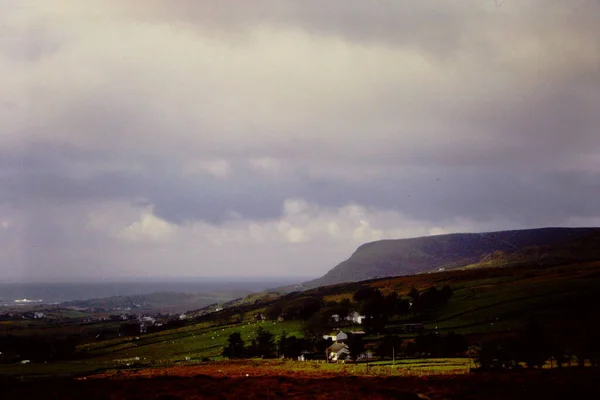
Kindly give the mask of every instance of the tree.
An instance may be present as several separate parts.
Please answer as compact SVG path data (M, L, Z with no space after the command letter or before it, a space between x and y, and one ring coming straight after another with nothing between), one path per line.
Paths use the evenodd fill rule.
M433 333L429 333L427 334L421 334L417 336L415 340L417 348L417 351L423 355L430 355L434 357L440 356L441 350L441 343L442 341L440 335Z
M287 332L285 330L283 331L282 331L276 342L277 353L280 357L281 356L285 357L285 353L288 347L289 340L287 336Z
M408 299L404 298L400 298L397 302L396 309L396 314L400 316L401 317L406 315L410 313L410 302Z
M413 300L413 304L419 300L420 294L418 290L413 285L410 290L408 294L408 298L409 297Z
M354 293L353 297L354 301L359 303L365 300L376 300L383 299L381 292L377 288L369 287L362 287Z
M290 336L288 337L286 332L283 332L280 336L277 342L277 348L279 356L283 356L285 358L289 358L296 359L301 353L307 345L305 341L301 339L296 338L296 336Z
M382 340L378 347L377 345L376 351L377 355L383 358L390 358L394 357L394 355L398 354L401 348L403 341L400 337L393 335L386 335Z
M454 357L461 354L468 350L468 343L466 338L462 335L451 332L443 337L442 344L442 351L444 356L450 357Z
M308 320L311 316L320 311L323 305L323 301L320 297L312 296L305 296L293 300L289 302L283 310L283 311L289 318L293 319Z
M240 323L244 321L245 317L245 312L242 308L239 312L238 322Z
M549 357L551 350L551 346L536 319L531 318L524 330L520 334L518 346L519 355L529 368L533 368L536 366L541 368Z
M348 339L348 345L349 355L352 360L356 361L359 356L363 353L364 349L364 343L362 337L359 335L350 335Z
M378 289L371 287L363 287L353 294L354 300L358 302L358 308L360 313L366 315L363 324L365 328L365 331L378 333L383 331L388 320L390 313L386 306L386 302L384 297Z
M229 335L228 340L228 344L223 350L222 355L231 359L236 358L241 358L245 356L245 351L244 344L245 344L239 332L234 332Z
M130 336L139 335L140 333L140 324L138 323L122 323L119 328L119 332L126 336Z
M366 317L363 323L366 332L371 333L379 333L384 331L388 318L388 314L383 303L383 297L363 300L360 304L360 311Z
M328 348L333 344L333 342L331 338L323 339L321 336L321 338L314 341L314 345L316 349L316 351L320 354L325 354L325 358L327 359L326 350Z
M282 314L283 310L283 304L279 302L277 302L268 307L265 313L268 319L273 320L275 320Z
M328 320L326 316L320 313L314 313L308 320L304 325L304 329L305 337L314 342L318 341L324 335L330 331L331 327Z
M443 304L444 304L450 299L453 294L453 290L450 286L446 285L441 289L441 299Z
M343 298L339 303L340 313L339 315L343 317L348 316L352 310L352 305L350 299L346 298Z
M252 341L250 349L250 353L254 356L265 358L271 358L275 357L276 351L275 338L274 334L267 331L262 327L258 327L256 334L256 336Z

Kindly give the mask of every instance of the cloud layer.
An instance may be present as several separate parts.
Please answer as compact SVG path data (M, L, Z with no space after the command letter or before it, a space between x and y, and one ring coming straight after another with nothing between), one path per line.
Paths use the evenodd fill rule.
M600 4L593 0L512 2L474 1L391 2L335 1L177 1L108 0L91 5L72 0L9 0L0 4L0 206L0 249L5 257L0 273L9 279L60 279L68 277L151 275L320 275L351 253L363 241L446 232L547 226L599 224L600 202Z

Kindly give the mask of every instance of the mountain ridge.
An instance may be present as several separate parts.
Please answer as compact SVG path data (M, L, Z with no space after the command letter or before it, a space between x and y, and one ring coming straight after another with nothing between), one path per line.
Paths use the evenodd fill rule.
M410 275L433 271L468 267L501 266L505 264L536 263L543 265L555 264L572 258L580 261L600 259L600 228L592 227L577 228L555 227L545 227L532 229L510 230L475 233L456 233L401 239L387 239L365 243L359 246L348 259L344 260L321 277L301 284L303 288L312 288L320 286L402 275Z

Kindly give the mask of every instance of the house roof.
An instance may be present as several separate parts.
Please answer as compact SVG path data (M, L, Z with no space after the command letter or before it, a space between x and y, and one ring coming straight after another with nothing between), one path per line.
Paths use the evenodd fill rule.
M328 348L329 352L332 352L337 353L343 349L348 349L348 347L346 344L340 343L336 343L334 344Z

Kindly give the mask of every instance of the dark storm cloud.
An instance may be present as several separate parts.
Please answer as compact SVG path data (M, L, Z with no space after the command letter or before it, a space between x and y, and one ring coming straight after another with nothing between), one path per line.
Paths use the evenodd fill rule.
M471 218L484 221L500 217L534 225L557 224L564 223L567 217L591 217L600 214L600 203L591 200L600 194L600 174L593 172L545 172L523 169L513 170L454 168L405 169L393 166L382 178L354 181L326 178L313 178L299 173L288 175L283 179L269 179L247 172L240 177L224 180L208 176L183 177L175 173L168 173L168 166L148 162L141 173L105 172L82 177L70 177L63 174L69 160L95 159L102 163L110 164L110 158L97 154L81 153L67 147L47 146L44 152L38 149L23 157L3 157L2 197L4 201L22 207L28 205L39 207L41 202L64 204L115 199L128 199L155 206L155 215L177 224L199 220L219 225L230 218L233 211L242 217L254 220L276 218L282 215L281 205L286 198L300 198L329 207L341 207L352 202L378 209L393 209L417 219L442 222L456 217Z

